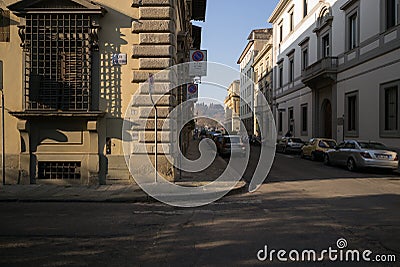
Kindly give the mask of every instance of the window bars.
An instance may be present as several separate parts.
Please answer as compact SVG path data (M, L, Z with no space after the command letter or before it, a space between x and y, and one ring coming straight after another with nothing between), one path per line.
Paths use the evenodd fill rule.
M89 111L90 109L91 75L91 20L90 16L83 14L34 14L26 16L25 39L25 110Z
M0 7L0 42L10 42L10 11L6 10L2 10Z
M81 171L80 173L81 166L81 162L44 162L40 161L39 163L38 161L38 179L79 179L81 178Z

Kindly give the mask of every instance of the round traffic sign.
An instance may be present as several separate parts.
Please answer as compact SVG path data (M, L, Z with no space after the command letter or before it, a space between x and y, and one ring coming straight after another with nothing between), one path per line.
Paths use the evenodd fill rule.
M203 52L199 50L197 51L195 51L192 55L192 57L193 61L197 62L202 61L204 60L204 56L205 57Z
M189 84L188 91L190 94L196 94L197 92L197 85L193 84L191 84L190 86Z

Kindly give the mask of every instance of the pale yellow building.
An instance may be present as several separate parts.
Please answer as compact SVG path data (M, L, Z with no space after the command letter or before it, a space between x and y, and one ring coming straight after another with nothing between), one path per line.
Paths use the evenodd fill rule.
M58 182L85 184L131 183L132 179L125 164L121 140L124 115L133 94L139 91L144 100L136 105L139 110L151 107L148 99L148 88L139 86L148 79L149 75L176 64L189 61L189 48L200 48L201 29L192 25L191 20L205 20L206 0L123 0L119 1L53 0L17 1L5 0L0 3L2 18L0 37L0 58L4 66L5 117L6 161L7 183L29 183ZM170 109L186 98L183 88L178 88L158 104L162 121ZM173 181L175 170L162 154L159 157L159 171ZM146 133L140 134L140 142L152 146L155 137ZM147 131L154 129L154 120L145 122ZM159 86L155 84L155 93L160 95Z
M228 89L228 94L224 102L225 110L225 125L226 129L230 132L234 132L238 133L240 130L240 80L234 80L236 81L232 82Z

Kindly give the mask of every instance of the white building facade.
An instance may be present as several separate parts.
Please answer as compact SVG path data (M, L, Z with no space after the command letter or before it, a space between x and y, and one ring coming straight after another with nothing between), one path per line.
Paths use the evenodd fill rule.
M268 22L273 23L274 70L274 111L279 135L284 135L288 132L295 136L307 139L314 137L330 137L340 141L344 139L359 139L380 141L392 147L400 147L400 51L399 0L362 1L358 0L305 0L299 1L281 0L270 17Z

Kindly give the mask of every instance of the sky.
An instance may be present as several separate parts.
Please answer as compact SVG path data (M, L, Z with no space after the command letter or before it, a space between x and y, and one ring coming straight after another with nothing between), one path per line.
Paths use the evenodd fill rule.
M206 22L194 22L194 24L202 27L202 49L208 50L208 61L224 64L229 66L239 72L239 67L237 63L241 53L247 44L247 37L253 29L272 27L268 22L269 17L273 11L279 0L249 0L245 1L231 0L207 0ZM210 86L201 85L199 88L199 97L211 97L223 102L227 94L223 89ZM226 81L232 81L240 78L238 73L232 76L233 71L228 71L229 75L220 80L227 87Z

